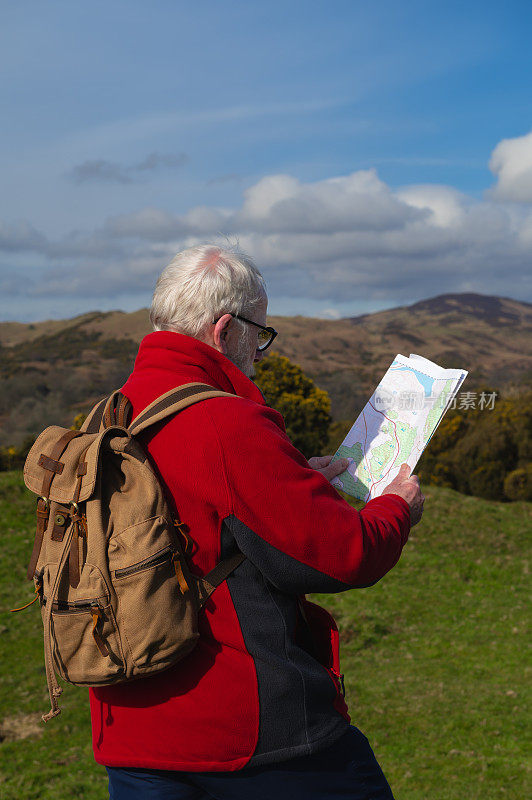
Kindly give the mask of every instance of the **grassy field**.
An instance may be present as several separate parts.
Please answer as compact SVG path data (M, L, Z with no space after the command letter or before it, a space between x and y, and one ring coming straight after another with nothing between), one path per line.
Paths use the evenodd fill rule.
M489 502L443 489L429 488L424 521L415 529L398 566L375 587L316 598L334 612L341 628L343 668L346 676L346 692L353 720L369 738L399 800L490 800L497 798L524 800L532 795L527 769L527 708L526 632L527 532L531 527L531 504ZM107 796L105 771L92 761L87 691L68 686L62 698L63 714L45 727L38 719L48 709L42 652L41 623L37 605L15 615L5 611L31 600L32 587L24 579L32 544L34 503L17 473L0 473L0 640L2 647L0 682L0 797L4 800L63 800L71 795L86 800L104 800Z

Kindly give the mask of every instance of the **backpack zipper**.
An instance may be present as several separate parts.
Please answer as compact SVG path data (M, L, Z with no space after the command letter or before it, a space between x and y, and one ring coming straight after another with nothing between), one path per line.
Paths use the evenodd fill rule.
M117 578L124 577L153 566L157 566L171 559L175 551L172 546L168 546L158 553L131 566L124 568L114 570L114 577Z
M99 601L95 600L82 600L78 601L56 601L53 605L53 611L61 611L80 612L89 610L93 607L98 607L99 609L103 609L103 607ZM45 606L47 602L47 598L43 594L42 601L42 605Z

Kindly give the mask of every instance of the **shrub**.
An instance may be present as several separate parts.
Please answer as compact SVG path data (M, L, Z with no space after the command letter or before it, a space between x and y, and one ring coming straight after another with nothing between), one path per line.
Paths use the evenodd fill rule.
M504 493L508 499L513 500L532 501L532 464L528 463L525 467L520 467L507 474L504 480Z
M300 367L274 352L259 362L256 371L256 382L263 393L267 403L283 415L288 435L294 444L307 458L323 453L327 446L331 421L330 410L330 400L327 392L320 389L304 373Z

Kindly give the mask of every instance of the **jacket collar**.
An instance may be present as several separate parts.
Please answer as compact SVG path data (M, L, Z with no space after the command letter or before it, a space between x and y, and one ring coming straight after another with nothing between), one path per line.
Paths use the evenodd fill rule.
M265 401L258 387L237 367L225 356L209 345L192 337L170 331L157 331L145 336L140 345L133 372L123 388L125 394L133 400L133 396L143 395L141 402L146 401L146 397L152 395L152 399L177 386L192 382L202 382L224 391L229 392L264 405Z

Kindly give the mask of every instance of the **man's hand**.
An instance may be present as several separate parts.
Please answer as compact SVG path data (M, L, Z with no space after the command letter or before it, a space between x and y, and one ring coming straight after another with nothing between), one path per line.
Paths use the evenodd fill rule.
M331 464L332 455L326 455L328 456L317 457L313 457L308 460L309 465L315 470L319 472L329 481L346 470L349 462L346 458L339 459Z
M398 474L382 493L382 495L390 493L396 494L402 497L408 504L410 508L410 512L411 528L420 521L423 511L423 506L425 498L421 492L419 478L415 475L410 475L411 469L405 462L401 466Z

